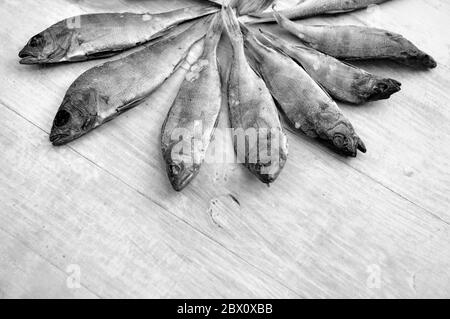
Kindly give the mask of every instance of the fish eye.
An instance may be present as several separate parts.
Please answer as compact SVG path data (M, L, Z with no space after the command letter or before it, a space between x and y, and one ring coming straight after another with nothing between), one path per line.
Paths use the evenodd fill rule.
M170 169L171 173L175 176L178 176L181 172L182 168L178 165L176 164L172 164L170 165Z
M43 43L44 39L42 35L37 35L31 39L30 44L31 47L38 47Z
M335 135L333 139L333 143L338 147L343 147L345 142L345 138L342 135L338 134L339 135Z
M68 112L64 110L62 110L58 112L55 118L55 122L54 123L56 127L61 127L67 125L71 118L71 114Z

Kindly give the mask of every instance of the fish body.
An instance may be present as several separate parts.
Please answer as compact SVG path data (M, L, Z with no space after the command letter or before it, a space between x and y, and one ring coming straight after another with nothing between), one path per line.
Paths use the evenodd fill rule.
M271 93L293 127L310 137L322 139L328 141L341 153L348 156L356 157L358 149L366 153L365 145L356 133L350 121L346 118L332 98L310 77L304 69L289 57L280 52L266 46L259 41L253 33L247 30L244 37L247 56L251 64L263 78Z
M287 41L265 31L258 35L258 40L267 45L282 51L293 59L303 67L313 79L317 82L334 98L340 101L352 104L361 104L366 102L387 99L393 94L401 90L401 83L393 79L380 77L372 74L364 70L348 64L328 55L322 53L316 50L301 44L294 45Z
M106 57L114 55L122 51L129 49L167 34L169 30L183 22L214 13L220 10L215 6L198 6L158 14L114 13L88 14L67 19L57 23L39 34L33 37L19 54L21 64L43 64L65 62L73 62Z
M229 5L237 8L237 11L239 15L244 15L248 14L261 12L265 10L274 3L275 0L232 0L230 4Z
M189 53L192 46L204 38L210 21L209 17L200 20L184 32L173 37L168 38L153 45L145 47L139 51L119 60L109 62L91 69L80 76L69 88L55 118L50 137L51 142L55 145L62 145L70 142L118 116L124 112L136 106L157 89L179 66Z
M264 183L269 184L275 181L281 172L287 160L288 151L287 138L283 131L275 103L263 80L253 70L248 63L245 55L243 39L237 18L231 8L228 7L222 11L224 23L232 45L233 58L229 73L228 88L228 101L230 112L230 119L235 135L235 141L234 146L239 160L256 176Z
M290 19L298 19L327 14L334 14L354 11L360 9L367 8L368 6L380 4L390 0L305 0L293 7L278 11ZM273 12L264 12L262 13L251 13L250 15L260 19L255 19L248 22L252 23L262 23L275 21L273 16Z
M216 127L222 103L221 82L218 67L216 50L222 34L222 19L218 13L206 36L203 53L196 63L191 66L163 126L161 138L162 151L170 181L175 190L180 191L186 187L197 175L204 160Z
M411 42L400 35L385 30L374 28L349 25L343 26L316 25L312 26L295 23L285 17L277 12L275 12L275 16L279 25L297 37L303 42L315 49L336 58L347 60L363 60L386 59L395 61L416 68L435 68L437 65L436 61L429 55L419 49Z

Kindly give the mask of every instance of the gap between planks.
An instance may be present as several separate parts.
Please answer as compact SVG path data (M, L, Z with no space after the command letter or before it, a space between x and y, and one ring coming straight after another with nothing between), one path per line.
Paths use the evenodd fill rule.
M45 257L37 251L30 247L27 243L16 237L5 229L0 225L0 231L2 232L13 239L19 242L20 244L33 253L41 259L47 263L56 270L64 274L64 276L68 276L64 269L62 269L55 264L49 259ZM99 299L103 299L102 298L99 294L94 291L89 287L81 283L79 283L81 287L94 296Z
M450 227L450 222L440 216L434 212L422 206L399 192L394 190L381 182L362 171L356 168L346 161L340 156L325 148L324 151L328 156L332 156L356 172L389 191L404 200L414 205L428 214L433 218L434 218ZM70 145L67 145L68 148L82 158L122 183L142 196L146 198L170 214L204 235L220 245L222 245L208 235L204 233L199 229L196 228L187 221L178 216L169 210L168 208L158 201L152 198L148 195L140 191L104 167L103 167L74 148ZM23 119L40 130L49 135L49 132L10 107L0 98L0 104ZM291 134L296 135L290 127L285 126L286 131L290 132ZM312 145L316 142L307 138L307 142ZM240 255L235 255L240 258Z

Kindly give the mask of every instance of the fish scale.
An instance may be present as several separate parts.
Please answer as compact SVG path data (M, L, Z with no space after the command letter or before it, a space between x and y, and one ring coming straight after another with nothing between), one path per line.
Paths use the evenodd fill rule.
M99 126L113 119L129 109L137 105L157 89L179 66L193 45L204 37L211 19L207 17L201 19L184 32L159 42L151 46L147 46L129 56L92 68L80 76L70 87L56 116L50 139L56 145L62 145L85 134ZM77 119L76 110L80 111L85 114L91 114L91 119L81 118ZM71 120L67 122L59 121L62 113ZM90 95L89 99L84 96Z
M281 27L297 37L303 42L317 50L334 57L346 60L363 60L388 59L415 68L435 68L437 65L436 61L429 55L418 48L410 41L398 34L381 29L351 25L334 26L324 25L306 25L293 22L277 11L274 15L277 22Z
M155 14L145 13L141 14L133 13L106 13L82 15L61 21L32 38L19 54L22 64L37 64L67 62L73 62L97 58L107 57L137 46L167 34L169 30L183 22L195 19L219 11L216 6L198 6ZM35 46L33 42L40 42L40 46Z
M301 44L294 45L287 41L273 35L263 30L258 36L258 40L271 47L284 52L292 58L303 67L314 80L321 84L326 91L338 100L353 104L361 104L365 102L388 98L393 94L399 91L401 87L401 83L395 80L388 78L384 78L374 75L354 66L345 63L311 48Z
M319 85L309 76L305 70L286 55L264 45L256 37L250 30L242 26L244 33L245 46L248 59L253 68L262 76L268 88L292 126L311 137L318 137L329 142L342 154L355 157L359 149L365 153L366 149L362 141L356 133L352 125L329 95L325 93Z
M189 69L163 126L161 137L161 147L166 166L169 179L175 190L181 191L196 177L205 158L208 147L213 137L214 132L218 123L218 119L222 103L221 81L218 68L217 55L217 49L222 33L222 23L220 14L216 16L212 22L205 39L203 54ZM202 136L195 136L198 132ZM183 137L180 142L180 133ZM195 131L201 128L201 132Z
M276 180L286 164L288 152L287 138L283 130L275 103L263 80L249 65L245 55L243 38L236 15L231 8L227 7L222 10L223 19L233 50L233 58L228 83L228 101L232 126L236 134L241 134L239 141L235 141L234 145L237 156L251 172L264 183L269 184ZM261 139L260 134L264 134L264 130L268 134ZM254 132L260 137L249 136ZM248 148L244 139L249 139Z
M291 8L278 11L290 19L298 19L327 14L334 14L348 12L368 7L372 5L377 5L390 0L305 0L298 2L300 3ZM274 22L275 20L272 12L266 12L262 13L250 13L251 16L257 19L243 19L242 22L251 23L259 23Z

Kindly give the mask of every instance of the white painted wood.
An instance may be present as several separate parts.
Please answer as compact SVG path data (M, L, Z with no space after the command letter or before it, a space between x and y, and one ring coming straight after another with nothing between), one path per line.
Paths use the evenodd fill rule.
M1 148L7 150L0 160L0 177L2 181L0 189L0 238L2 243L0 253L0 290L5 297L100 297L104 298L131 297L176 298L195 297L227 297L235 294L243 298L260 297L296 297L295 293L248 263L181 219L173 215L76 152L68 148L55 150L47 142L47 134L2 105L0 109ZM73 290L65 284L72 274L71 269L72 264L80 268L81 290Z
M362 64L371 71L395 78L403 82L403 91L389 100L358 107L342 106L368 145L369 153L354 159L342 159L311 139L290 134L290 158L284 172L271 188L262 185L243 168L237 165L207 164L194 182L182 193L175 193L167 180L159 148L160 128L183 75L179 73L144 104L67 147L53 148L48 141L48 131L64 94L70 84L79 74L102 61L46 67L19 66L17 54L29 37L60 19L84 12L162 10L183 6L186 1L60 1L26 0L1 2L2 19L0 57L0 146L0 219L0 297L277 297L450 297L450 275L449 156L448 95L449 41L444 28L450 7L446 1L396 0L385 4L379 13L363 11L339 17L309 19L306 23L365 23L402 33L435 56L440 64L437 69L427 72L412 71L392 64ZM75 292L66 287L66 267L71 264L81 265L83 287ZM227 118L223 116L220 126L227 127ZM225 43L220 55L227 56Z

